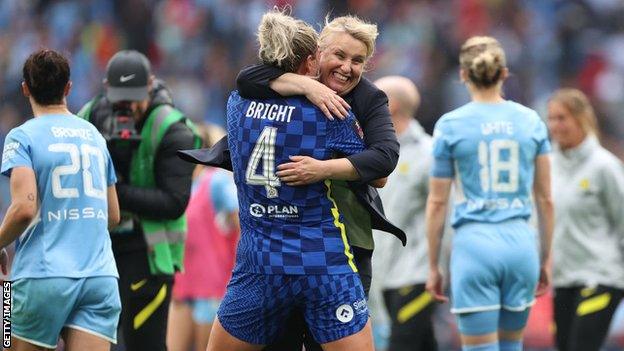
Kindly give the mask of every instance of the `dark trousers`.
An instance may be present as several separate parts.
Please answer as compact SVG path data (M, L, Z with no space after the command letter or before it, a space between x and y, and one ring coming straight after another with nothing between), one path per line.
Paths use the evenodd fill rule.
M391 333L389 343L388 351L437 351L437 343L435 338L432 320L435 305L430 296L425 290L425 284L417 284L396 289L388 289L383 291L384 302L391 321Z
M173 277L165 275L150 275L146 251L142 250L116 254L117 267L120 275L119 286L122 305L121 326L125 351L141 351L145 350L166 351L166 337L168 313L173 281Z
M264 351L301 351L304 344L306 351L322 351L321 347L312 337L306 325L302 311L299 309L294 309L290 316L284 323L284 328L278 340L264 348ZM352 247L354 256L354 259L367 299L370 288L372 277L372 269L371 264L372 250L368 250L356 247Z
M594 288L575 287L555 289L554 308L554 315L556 326L556 343L559 351L599 351L606 337L612 317L620 301L624 295L623 290L599 285Z

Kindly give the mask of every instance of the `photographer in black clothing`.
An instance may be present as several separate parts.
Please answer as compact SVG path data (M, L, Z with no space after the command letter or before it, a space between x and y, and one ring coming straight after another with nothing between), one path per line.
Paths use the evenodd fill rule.
M92 122L106 138L119 180L117 187L122 215L122 224L111 232L113 248L120 276L119 282L122 305L121 325L126 350L166 350L166 334L168 310L174 273L182 269L186 220L184 214L190 195L193 165L182 161L176 155L177 150L198 147L199 141L193 125L173 104L170 93L163 83L152 76L148 58L136 51L120 51L112 57L107 66L106 94L97 96L80 109L79 116Z

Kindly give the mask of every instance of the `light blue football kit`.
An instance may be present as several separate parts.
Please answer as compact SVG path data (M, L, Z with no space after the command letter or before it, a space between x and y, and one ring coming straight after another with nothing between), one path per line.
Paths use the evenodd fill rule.
M116 182L115 171L104 139L93 125L73 115L45 115L30 120L10 132L6 137L2 160L1 174L9 176L15 167L31 167L35 172L39 202L39 209L36 219L16 241L16 252L10 276L13 281L13 300L12 326L14 336L40 346L54 349L63 326L79 329L115 342L120 305L117 283L118 275L111 247L108 226L107 188Z
M526 223L532 212L531 190L533 185L536 157L551 151L546 126L534 111L510 100L500 103L484 103L472 102L446 114L437 122L434 133L434 165L431 176L439 178L455 178L457 200L453 212L452 224L456 230L451 257L451 273L452 311L461 315L473 312L495 311L528 312L528 307L532 306L539 272L539 263L536 232ZM527 318L505 318L509 315L495 313L496 322L504 330L516 330L522 328ZM492 332L487 325L475 328L475 322L463 326L460 317L460 329L464 334L477 335Z

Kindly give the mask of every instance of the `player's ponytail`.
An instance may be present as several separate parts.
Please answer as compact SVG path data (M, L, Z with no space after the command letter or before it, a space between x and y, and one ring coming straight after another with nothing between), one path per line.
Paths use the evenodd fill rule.
M479 88L488 88L494 86L500 82L503 77L503 73L506 67L506 61L505 54L499 42L495 39L491 37L472 37L462 46L460 54L460 65L468 74L468 78L472 84Z
M260 46L258 56L263 63L276 66L283 69L288 72L295 72L303 61L310 55L314 55L317 48L318 35L314 29L303 21L295 19L281 11L277 10L273 10L263 15L258 30L257 35Z

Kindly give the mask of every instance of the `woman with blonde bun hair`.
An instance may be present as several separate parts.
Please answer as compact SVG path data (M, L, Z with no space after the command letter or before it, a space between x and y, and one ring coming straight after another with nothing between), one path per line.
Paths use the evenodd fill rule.
M548 102L548 125L553 143L553 194L556 217L553 246L554 315L556 326L556 342L559 351L591 351L600 349L606 337L612 317L624 294L624 251L621 244L624 233L624 170L621 160L601 146L598 137L596 117L588 98L580 90L567 88L555 91Z
M284 69L289 72L296 72L303 61L310 58L312 62L316 62L316 54L318 38L318 33L309 25L303 21L294 18L278 10L274 10L263 15L261 22L258 28L257 36L260 47L258 53L259 58L263 63ZM315 75L317 68L316 66L306 67L311 75Z
M438 267L440 245L451 184L455 182L457 197L451 223L456 230L451 253L450 273L452 312L457 316L463 350L496 351L522 351L522 335L535 294L543 294L549 286L549 264L553 221L553 208L550 192L550 147L546 127L535 111L502 97L502 85L508 74L504 52L499 42L492 37L471 37L462 47L460 53L460 76L470 92L472 102L442 116L435 126L433 153L434 157L426 213L426 228L429 244L429 274L427 289L437 301L444 301L441 272ZM541 249L538 253L537 235L527 222L532 212L533 201L537 206Z

